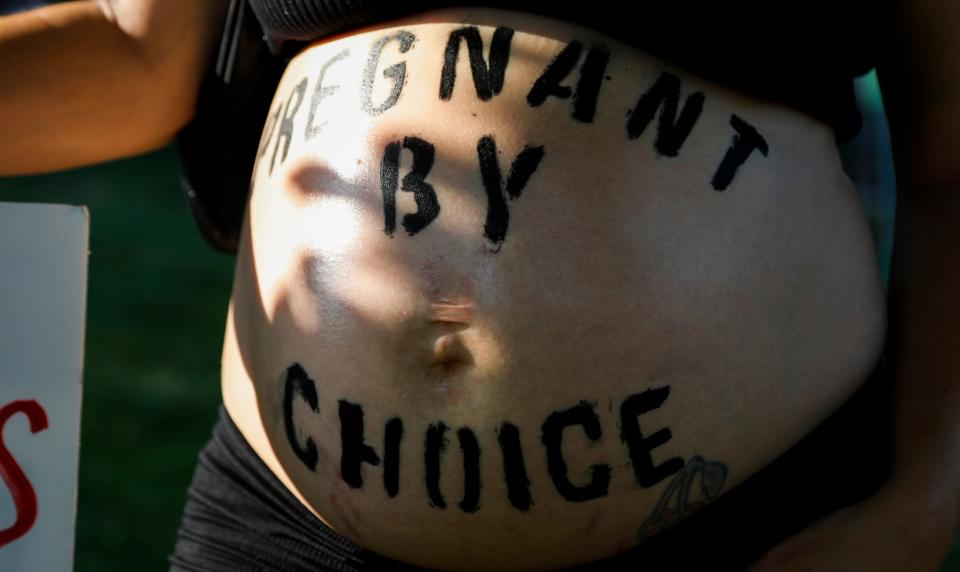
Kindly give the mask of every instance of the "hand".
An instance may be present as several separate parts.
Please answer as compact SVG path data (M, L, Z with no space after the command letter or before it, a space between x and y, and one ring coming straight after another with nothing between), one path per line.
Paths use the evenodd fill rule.
M919 492L917 487L886 488L859 504L840 510L810 525L771 550L749 568L749 572L853 572L857 571L884 572L934 572L939 569L949 549L956 525L955 505L936 498L936 494Z

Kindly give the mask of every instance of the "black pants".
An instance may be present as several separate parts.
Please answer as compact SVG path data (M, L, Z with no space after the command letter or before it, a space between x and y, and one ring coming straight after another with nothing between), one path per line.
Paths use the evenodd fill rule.
M786 453L690 518L634 548L612 558L576 568L576 570L641 569L645 571L694 570L706 565L713 571L742 569L776 544L819 517L872 495L888 476L892 387L882 359L870 379L846 404ZM311 570L409 570L414 569L365 550L323 524L292 495L256 455L222 407L210 441L200 454L171 563L171 570Z

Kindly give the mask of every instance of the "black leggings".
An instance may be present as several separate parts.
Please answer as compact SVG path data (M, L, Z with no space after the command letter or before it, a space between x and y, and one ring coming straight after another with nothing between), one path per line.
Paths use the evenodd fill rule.
M847 403L791 449L713 503L678 525L615 557L581 566L575 570L599 569L692 570L707 565L712 571L741 569L782 540L819 517L872 495L885 480L889 469L889 432L891 385L882 359L869 380ZM287 490L255 453L222 407L210 441L200 453L171 562L171 570L280 570L299 571L410 570L414 569L364 549L324 525Z

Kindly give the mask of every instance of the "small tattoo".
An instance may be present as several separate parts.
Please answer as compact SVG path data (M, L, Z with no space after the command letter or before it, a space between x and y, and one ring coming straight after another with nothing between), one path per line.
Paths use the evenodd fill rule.
M717 461L705 461L701 456L697 455L690 459L684 468L676 474L665 490L653 512L641 525L637 533L638 539L643 540L653 536L692 514L719 496L728 475L727 465ZM699 476L699 491L692 491L694 484Z

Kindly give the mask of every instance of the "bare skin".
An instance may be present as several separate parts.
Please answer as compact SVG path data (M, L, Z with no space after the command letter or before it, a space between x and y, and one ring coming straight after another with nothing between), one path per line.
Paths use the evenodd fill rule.
M607 285L614 290L591 298L586 323L598 323L595 330L614 343L603 346L604 351L627 359L612 359L590 373L611 375L595 383L573 378L576 368L554 365L561 375L545 381L549 368L535 368L514 391L528 391L530 406L519 411L502 408L520 428L535 505L522 516L524 522L557 522L553 517L580 517L590 503L600 508L581 521L617 535L631 528L614 520L633 521L632 534L622 534L613 550L620 550L637 540L637 527L648 532L673 504L657 502L680 481L701 486L704 496L685 499L697 503L731 487L798 435L858 384L859 374L875 353L875 341L882 315L870 294L876 286L864 251L861 214L851 214L849 184L837 173L835 152L825 126L791 112L750 99L741 98L676 71L683 82L684 96L697 89L708 95L702 118L676 158L657 157L651 144L652 131L626 144L622 138L624 124L602 116L618 104L622 113L653 80L652 74L629 75L630 88L620 71L603 88L599 114L589 133L579 125L563 125L571 109L547 112L548 104L537 113L519 103L507 104L505 94L537 73L517 74L518 64L512 62L503 96L476 108L478 118L464 114L471 101L459 99L471 86L463 52L455 96L442 107L435 106L439 55L423 56L422 44L402 58L412 63L410 69L431 70L430 83L434 98L422 97L412 106L409 88L389 114L354 134L375 143L422 128L430 131L437 148L437 163L430 182L444 169L454 175L438 186L445 210L431 226L413 238L400 231L386 249L365 237L361 240L336 225L315 225L293 232L298 210L319 215L319 220L350 221L349 208L308 209L289 199L283 190L298 185L259 172L255 194L259 207L254 207L238 266L237 281L224 348L224 400L250 439L281 479L328 523L355 539L363 535L363 525L350 532L340 514L380 514L387 501L409 510L381 546L370 546L415 561L448 561L459 546L450 529L445 529L447 552L425 554L421 544L403 542L432 525L439 509L423 512L427 501L422 485L416 497L413 492L424 476L406 462L398 496L389 499L375 486L381 466L361 465L368 484L362 489L347 488L323 501L321 493L343 479L333 469L322 475L307 471L277 426L277 387L291 364L283 360L299 360L320 383L330 363L317 364L316 350L330 339L303 336L317 328L317 323L303 323L316 309L316 293L304 287L304 276L295 269L303 251L283 248L309 243L354 254L368 253L350 265L351 277L366 277L362 310L407 309L413 328L405 332L419 342L402 371L429 370L433 382L402 381L410 391L399 391L381 378L388 369L369 356L388 356L385 344L403 321L389 316L379 338L362 337L358 346L372 350L360 356L366 367L378 375L362 381L353 369L340 379L323 378L321 416L332 432L311 434L333 460L325 463L335 467L340 440L336 425L336 400L367 398L367 440L382 453L382 418L401 413L410 425L406 442L422 441L424 425L443 417L455 431L458 423L472 423L484 454L485 481L480 509L469 522L464 514L448 516L456 524L473 523L466 530L479 535L494 506L512 506L503 500L502 479L497 482L496 443L491 444L490 427L475 420L476 410L450 411L453 405L478 397L498 397L495 388L506 385L492 376L487 386L462 382L489 368L493 358L481 350L485 345L524 352L542 341L519 330L534 317L563 332L563 311L545 307L541 294L570 306L586 307L583 296L569 300L573 287ZM960 75L955 64L959 46L960 6L947 0L898 0L877 8L890 14L880 75L893 133L899 184L898 226L891 302L894 361L899 391L894 440L896 455L893 476L881 492L858 506L836 513L788 540L757 565L761 570L851 570L935 570L946 550L960 514L960 447L960 422L955 414L960 401L956 356L957 328L956 219L960 214L960 173L956 170L960 162ZM0 63L0 122L18 136L5 138L0 155L0 173L11 174L61 169L120 157L162 146L191 117L199 79L222 19L226 1L199 2L172 0L104 0L67 2L20 15L0 18ZM509 313L451 297L450 291L462 293L448 262L429 261L414 273L406 265L419 250L400 240L435 241L437 229L470 227L462 236L482 241L483 205L473 205L475 217L454 209L459 193L483 196L477 180L475 137L481 132L495 135L505 177L511 159L529 142L545 146L547 154L520 199L510 201L511 225L494 267L507 267L509 257L533 262L521 270L497 268L497 276L526 273L567 277L571 280L549 283L534 295L513 304ZM785 332L816 332L815 337L796 337L816 346L867 340L839 359L812 360L809 344L776 375L766 376L757 371L729 380L750 359L757 370L772 359L783 336L770 338L739 353L719 344L702 346L685 356L676 342L682 324L714 323L723 334L734 330L739 335L721 341L742 350L749 329L735 330L722 312L706 322L683 301L717 302L718 292L739 292L741 308L755 311L736 314L754 318L744 326L764 325L757 307L773 304L774 311L765 318ZM566 397L595 400L604 437L591 444L578 425L567 429L566 456L578 485L589 475L589 463L608 462L613 466L607 497L575 505L561 499L545 475L544 451L537 434L545 415L572 404ZM652 452L658 464L677 454L687 462L682 471L650 488L629 485L632 468L624 465L614 405L620 397L650 386L650 379L670 374L671 395L656 411L639 416L642 427L648 434L665 425L673 429L672 438ZM717 119L732 110L749 120L770 141L770 156L751 158L737 174L713 220L706 220L709 175L716 170L723 139L730 141L730 125ZM771 289L760 293L754 280L777 285L776 267L751 267L738 274L718 275L719 261L730 261L735 269L738 255L756 255L743 246L743 239L755 237L754 248L765 245L784 254L791 237L783 229L820 229L814 236L795 236L801 246L791 252L794 266L781 268L779 294L802 302L791 311L810 318L809 322L781 321L784 310ZM558 163L576 173L603 172L599 169L577 170L584 160L593 166L607 162L617 172L586 184L594 197L601 187L612 196L600 204L579 205L582 212L595 212L607 217L594 237L585 232L571 245L562 241L571 227L563 217L552 221L544 212L564 214L580 195L570 197L579 180L557 174ZM837 315L808 299L797 299L797 292L818 282L843 281L843 287L830 291L855 301L840 310L861 312L840 329L828 326ZM334 153L318 149L324 138L316 138L313 152L296 142L278 171L311 174L302 164L312 154L326 164ZM800 409L790 408L780 416L752 408L743 415L743 405L760 387L769 396L793 399ZM560 43L575 36L586 42L589 32L568 27L562 29L527 18L519 31L547 36ZM659 299L650 296L667 287L641 278L663 276L669 282L682 278L703 277L714 290L705 294L703 283L671 290ZM634 72L664 67L611 41L615 61L628 61ZM301 396L296 397L297 436L301 438L318 428ZM454 510L459 488L456 466L444 468L443 488ZM323 59L305 53L297 63L310 78L311 92ZM571 556L573 544L557 544L544 554L558 562L569 562L582 556ZM689 360L650 373L649 367L666 356L664 347ZM798 197L787 192L792 189L803 195L799 219L789 218L795 226L777 226ZM812 378L791 386L790 371L800 370L813 360L819 367ZM615 231L624 238L611 251L596 253L603 234ZM695 366L706 367L715 374L716 388L707 386L702 369L687 376L693 381L676 381ZM516 566L546 567L543 556L517 554ZM325 264L312 265L318 284L337 284L337 274L324 274ZM568 344L554 352L568 364L585 350ZM643 205L658 207L653 211L639 210L643 218L630 218L623 209L645 198ZM381 148L357 153L354 144L352 159L367 157L372 164L382 160ZM642 310L645 328L616 337ZM681 318L653 335L649 318ZM338 78L341 89L356 95L358 79ZM399 192L400 215L412 212L409 193ZM717 221L730 222L725 241L716 242ZM383 298L392 291L382 279L397 279L399 300ZM767 416L776 418L758 434L746 429L735 435L737 427L759 427ZM615 378L632 364L637 383ZM385 51L385 63L401 60L394 46ZM808 218L819 209L830 216L812 225ZM563 246L547 250L539 231ZM445 117L443 133L435 134L437 110ZM639 152L611 156L608 149L639 148ZM629 201L613 191L618 185L633 190ZM433 248L448 261L444 248L466 243L453 241ZM454 439L446 459L452 463L460 452ZM323 106L326 111L350 108L350 101ZM326 299L347 300L343 292L326 290ZM546 200L541 189L547 182L558 196ZM277 98L284 99L293 86L290 77ZM631 256L632 265L613 265L617 257ZM478 15L469 19L480 25L498 25ZM709 340L709 331L701 331L687 341ZM807 280L802 286L787 279L793 273ZM543 122L557 124L541 130L525 131ZM333 235L317 233L317 228L340 228ZM682 198L671 204L662 198L671 192ZM555 395L558 379L569 394ZM492 553L508 559L513 555L498 548ZM539 67L556 53L540 54ZM841 260L852 267L836 275ZM349 63L355 75L365 62ZM488 129L471 129L471 122L482 122ZM377 75L380 89L389 88L388 82ZM481 324L502 325L500 329L481 329ZM801 393L785 394L783 388L796 387ZM518 515L507 511L507 521L517 522ZM409 150L403 149L403 160L409 169ZM376 181L366 181L364 189L376 189ZM334 506L340 499L350 499L351 505ZM489 46L490 29L480 27ZM358 53L365 53L371 42L365 40ZM737 390L717 395L716 387ZM722 364L712 363L720 355L728 358ZM609 551L601 542L593 552ZM366 178L378 169L368 164ZM343 362L358 361L355 356L343 356ZM821 376L833 376L834 382L826 384ZM406 460L419 455L416 445ZM624 504L635 513L624 517ZM531 207L524 206L532 197L539 197ZM640 173L619 171L626 165ZM269 266L278 252L279 266ZM729 473L719 470L718 462L729 468ZM419 42L430 35L418 31ZM811 272L815 260L824 263ZM573 393L569 387L590 389ZM303 113L296 129L302 132ZM732 307L718 306L729 315ZM743 433L755 438L744 443ZM709 257L723 246L724 253ZM689 206L691 217L681 216ZM374 100L383 102L382 90ZM785 148L794 154L784 159ZM543 134L535 141L525 137ZM628 185L616 179L631 178ZM594 538L594 532L577 537ZM602 410L606 398L609 410Z
M0 122L8 132L18 134L0 151L0 174L7 175L45 172L101 162L153 150L169 143L194 114L194 104L203 73L217 40L216 34L226 12L227 0L101 0L66 2L0 18Z
M244 230L223 354L223 392L229 413L270 468L328 525L364 546L397 559L435 568L549 569L609 556L636 543L671 478L642 484L623 437L622 404L631 396L666 387L670 396L638 418L645 436L669 427L671 437L650 451L654 467L703 456L706 503L788 448L848 397L869 374L882 344L885 322L882 291L864 216L839 162L830 128L792 110L743 97L697 79L586 29L533 16L462 10L426 14L314 45L294 59L277 92L279 119L303 100L287 138L267 125ZM386 232L382 190L386 148L413 136L436 147L428 176L442 210L415 233L398 222L392 236ZM592 122L573 121L570 101L554 98L532 108L526 97L543 70L570 40L608 45L610 61ZM478 100L464 47L450 99L438 98L444 49L452 31L470 23L489 46L496 26L508 21L515 31L502 91L487 101ZM639 137L629 139L625 119L664 71L681 80L681 104L694 92L704 93L703 112L675 157L658 152L654 123ZM509 227L502 242L491 241L483 226L488 212L477 144L488 134L495 140L503 180L524 148L543 147L542 158L518 197L509 201ZM344 402L363 408L363 441L380 460L385 452L384 430L390 418L403 420L397 495L385 491L383 464L361 462L359 487L343 471ZM572 485L587 487L593 466L610 467L605 493L589 499L567 499L550 466L546 419L585 400L603 434L588 438L582 425L567 426L561 453ZM384 45L370 102L387 101L393 84L378 71L403 60L407 78L394 105L374 115L364 111L362 83L372 44L405 30L416 38L404 54L399 40ZM524 511L512 504L496 435L506 420L518 427L533 504ZM749 156L722 193L710 186L732 138L731 116L742 118L761 133L770 151ZM480 501L475 511L456 506L468 488L456 431L464 426L475 434L480 450ZM429 435L441 423L448 428L436 492L429 488ZM291 363L303 369L318 396L315 410L301 389L286 395ZM310 100L322 67L333 60L324 74L324 85L339 86L320 102L310 124ZM400 189L396 199L397 220L418 211L413 195ZM400 180L411 170L411 149L401 148ZM307 141L308 125L323 125L321 133Z

